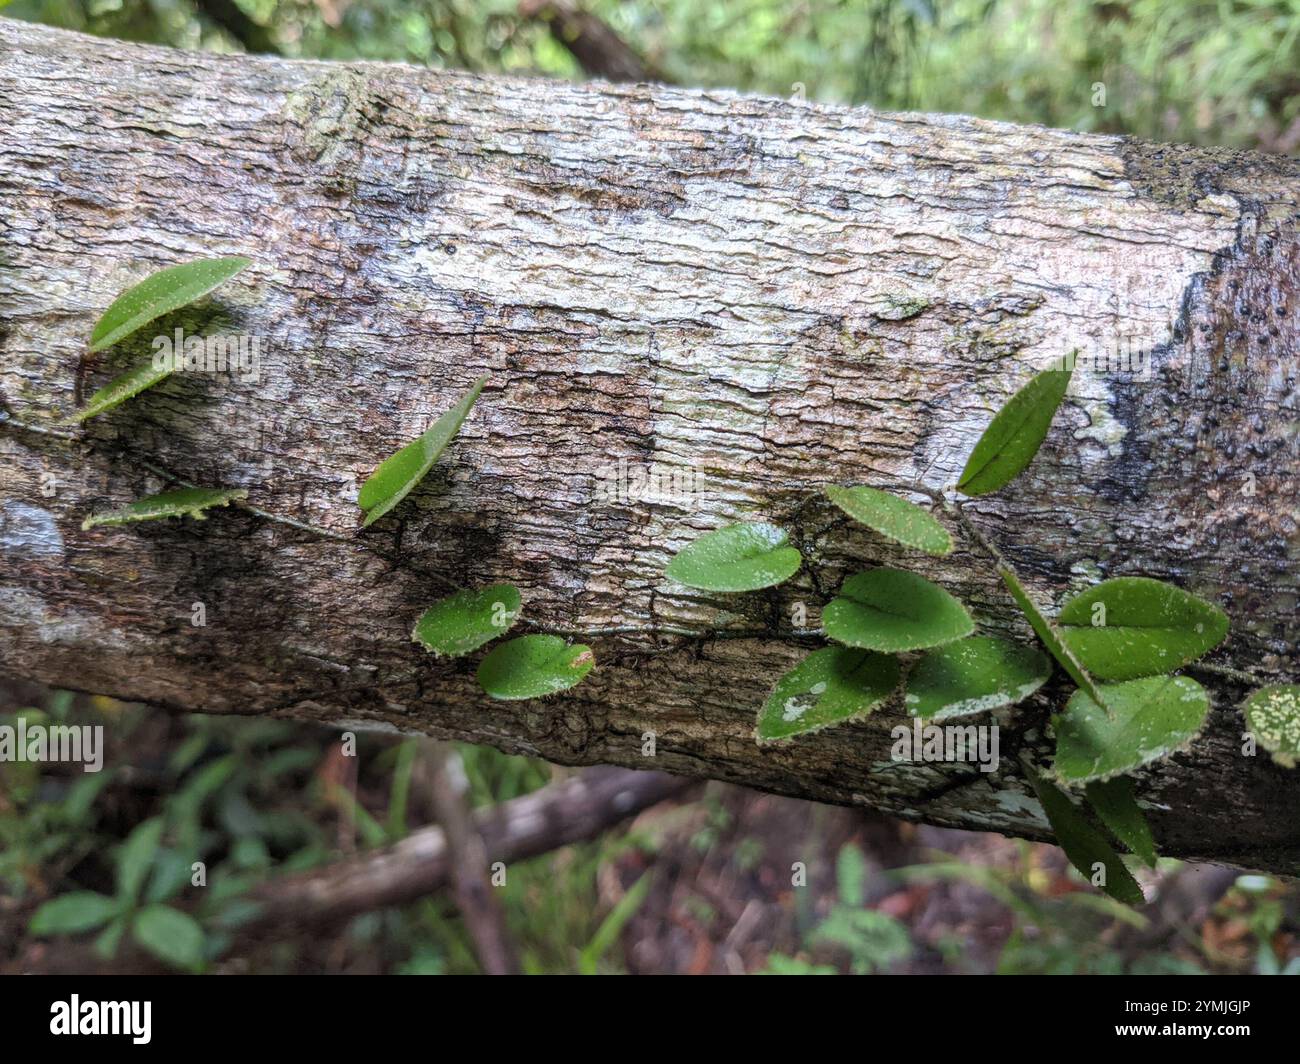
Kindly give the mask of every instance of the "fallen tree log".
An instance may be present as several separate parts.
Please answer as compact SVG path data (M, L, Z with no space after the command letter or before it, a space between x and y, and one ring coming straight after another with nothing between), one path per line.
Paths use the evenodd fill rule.
M1018 775L1015 753L1044 748L1043 721L1066 689L1056 683L1004 720L1001 770L892 761L890 732L902 708L775 748L755 745L753 715L776 678L800 656L790 618L816 611L845 575L877 561L917 568L969 602L985 630L1030 638L1008 597L968 549L922 563L834 520L818 486L896 478L950 485L991 413L1041 364L1075 347L1089 360L1035 465L1009 489L967 508L1045 602L1115 574L1165 578L1224 605L1235 626L1217 661L1271 680L1295 679L1299 583L1300 166L1293 160L1020 127L959 117L898 115L660 87L542 84L373 64L341 65L198 54L98 40L0 19L0 640L4 673L186 711L257 714L464 738L575 765L602 762L707 777L954 826L1046 837L1041 810ZM259 339L258 375L181 373L111 413L64 431L91 324L119 292L154 269L205 255L241 253L255 261L216 301L224 332ZM1294 873L1300 868L1300 774L1242 754L1241 685L1216 677L1210 726L1191 748L1144 772L1139 789L1164 853ZM493 702L476 689L473 659L436 662L408 640L411 623L446 583L517 582L534 622L592 634L599 666L574 692L545 701ZM694 593L662 576L669 556L699 532L747 517L788 525L811 565L787 586L743 597ZM481 373L490 383L452 450L401 508L361 534L356 489L378 462L417 434ZM173 481L247 489L254 510L220 510L205 521L80 530L86 512L158 490ZM95 387L112 373L112 353L85 373Z

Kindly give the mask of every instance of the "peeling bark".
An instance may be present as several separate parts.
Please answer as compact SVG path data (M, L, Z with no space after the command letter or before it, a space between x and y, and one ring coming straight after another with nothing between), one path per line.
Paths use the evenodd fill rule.
M1020 482L968 510L1047 604L1109 575L1166 578L1225 605L1235 625L1217 660L1269 679L1295 679L1299 553L1300 166L1294 161L939 116L891 115L719 93L483 78L378 64L340 65L197 54L109 42L0 19L0 455L0 663L8 674L183 710L267 715L469 739L570 764L605 762L702 776L949 825L1044 837L1041 811L1016 773L1017 749L1048 750L1041 722L1065 692L1059 682L1003 719L1002 770L892 763L890 733L902 708L774 749L753 742L754 713L777 676L803 652L785 636L796 603L816 612L846 574L878 562L922 570L971 604L984 630L1030 638L1000 586L966 549L940 561L899 553L807 497L820 485L897 478L949 485L991 414L1038 366L1068 350L1149 352L1151 378L1081 371L1043 452ZM241 253L256 263L208 304L156 329L203 324L262 339L261 379L185 372L65 438L44 432L68 412L91 324L120 290L157 268L200 256ZM1293 873L1300 869L1300 775L1241 753L1240 687L1206 676L1217 706L1193 748L1142 774L1139 786L1163 852ZM600 667L573 693L545 701L494 703L476 690L473 660L433 661L408 640L411 623L448 580L519 583L530 617L557 628L763 628L760 639L593 638ZM764 594L717 597L674 586L661 575L670 555L695 535L729 521L763 518L791 527L811 566L792 583ZM491 382L452 450L394 514L360 534L357 484L485 372ZM332 539L234 510L197 522L80 531L84 514L165 487L167 475L207 486L244 487L261 510L329 530ZM687 475L689 498L601 499L601 476L622 459L632 471ZM97 388L123 359L149 356L148 338L88 367Z

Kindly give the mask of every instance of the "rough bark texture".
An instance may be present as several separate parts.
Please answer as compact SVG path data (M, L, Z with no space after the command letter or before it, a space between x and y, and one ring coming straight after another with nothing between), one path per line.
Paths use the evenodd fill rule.
M279 716L469 738L567 763L607 762L699 775L946 824L1043 837L1042 811L1016 776L1016 749L1047 750L1041 721L1066 690L1058 683L1004 721L1001 772L890 761L900 708L775 749L755 745L753 715L775 678L804 651L782 636L798 602L816 612L845 574L879 562L917 567L970 602L985 630L1029 638L1008 599L970 551L918 562L805 500L820 484L892 476L950 485L988 417L1040 364L1068 349L1150 351L1151 379L1081 372L1046 446L1025 478L969 511L1048 604L1104 576L1139 574L1169 579L1225 605L1235 626L1217 660L1272 678L1296 678L1298 572L1300 169L1294 161L945 117L891 115L713 93L480 78L386 65L347 66L196 54L106 42L0 19L0 390L10 415L0 426L0 632L6 672L182 710ZM260 381L186 372L64 438L32 431L68 414L90 325L118 292L154 269L203 255L251 254L256 264L218 294L223 329L262 337ZM1300 776L1241 753L1240 687L1206 677L1217 701L1205 735L1142 777L1141 792L1164 852L1291 872L1300 868ZM473 659L436 662L408 641L413 618L441 592L440 575L466 585L505 579L522 585L530 617L560 628L770 626L771 638L687 641L593 638L601 666L574 693L541 702L491 702L476 690ZM811 571L769 593L727 597L691 592L662 577L670 554L702 531L750 517L791 526ZM491 383L451 452L399 510L360 534L357 483L485 372ZM80 531L81 517L165 486L157 470L203 485L244 486L261 509L330 530L335 540L231 510L198 522ZM632 470L693 473L692 496L601 502L600 476L622 458ZM90 367L97 388L121 359L148 357L148 339ZM193 603L205 604L207 627L191 625Z

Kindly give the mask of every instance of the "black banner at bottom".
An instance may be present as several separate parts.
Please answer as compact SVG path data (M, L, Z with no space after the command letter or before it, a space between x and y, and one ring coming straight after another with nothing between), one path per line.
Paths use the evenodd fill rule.
M92 1054L110 1046L130 1051L237 1050L267 1045L304 1050L404 1052L392 1038L454 1033L459 1038L489 1038L495 1050L515 1039L524 1046L566 1050L565 1039L582 1040L621 1018L645 1035L647 1025L690 1018L697 1030L707 1018L716 1033L731 1028L739 1039L770 994L764 1041L774 1029L806 1040L814 1016L829 1024L851 1017L869 1029L923 1031L947 1041L986 1033L1000 1041L1045 1035L1072 1050L1115 1042L1203 1043L1228 1052L1232 1042L1288 1038L1295 1021L1294 984L1269 978L1007 977L877 977L842 988L853 998L840 999L832 980L807 978L795 986L777 976L752 979L730 989L744 995L742 1008L729 1008L727 985L715 983L707 1013L700 1013L698 990L663 979L637 984L610 977L586 980L581 988L548 986L550 980L518 978L490 985L456 985L446 977L216 977L202 978L33 976L0 978L0 1005L7 1058L18 1061L20 1049L46 1050L67 1047ZM700 1030L701 1044L718 1039Z

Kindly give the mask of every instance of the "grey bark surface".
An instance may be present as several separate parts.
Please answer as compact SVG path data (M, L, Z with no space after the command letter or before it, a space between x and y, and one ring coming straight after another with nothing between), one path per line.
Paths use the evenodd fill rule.
M999 584L966 547L939 561L897 551L814 500L819 485L898 478L948 486L995 409L1041 365L1068 350L1149 352L1151 379L1081 370L1039 459L1013 487L967 508L1048 606L1105 576L1168 578L1225 606L1234 630L1214 660L1273 679L1295 679L1299 585L1300 167L1294 161L947 117L887 114L709 92L485 78L387 65L340 65L197 54L99 40L0 19L0 667L12 675L187 711L265 715L471 739L569 764L608 763L702 776L949 825L1044 838L1046 825L1014 762L1025 745L1046 758L1045 718L1069 690L1059 681L1003 719L1001 771L892 761L890 729L907 719L896 703L864 721L773 748L754 743L754 713L776 678L807 650L787 637L799 603L811 627L844 575L880 563L917 568L970 603L984 631L1031 638ZM1300 774L1242 754L1241 686L1202 675L1216 700L1206 732L1186 750L1141 775L1140 791L1164 853L1295 873L1300 867ZM86 385L98 387L178 323L261 338L260 379L184 372L84 427L54 434L69 412L91 324L121 290L163 265L219 254L250 254L255 264L203 307L89 363ZM542 701L493 702L476 689L473 658L438 662L409 641L411 624L448 581L518 583L533 621L560 629L761 630L762 638L591 637L600 666L572 693ZM670 555L700 532L743 518L787 525L811 565L785 587L741 597L691 592L662 576ZM361 534L356 488L381 460L420 433L481 373L491 380L458 440L424 483L392 514ZM165 488L168 479L244 489L262 511L328 531L329 537L233 508L198 521L80 530L85 513ZM598 489L620 459L632 473L689 474L690 495L608 501Z

